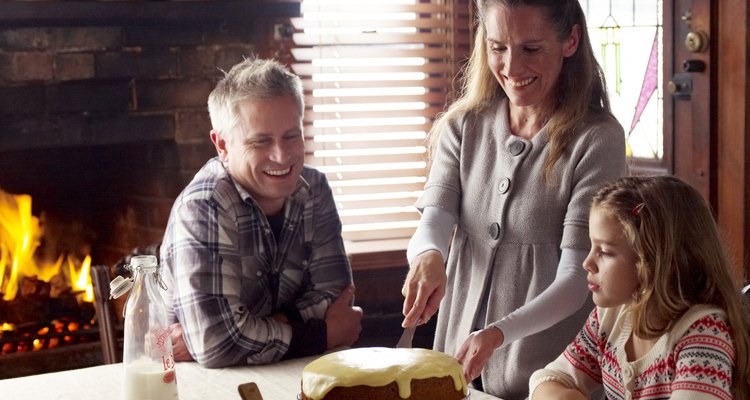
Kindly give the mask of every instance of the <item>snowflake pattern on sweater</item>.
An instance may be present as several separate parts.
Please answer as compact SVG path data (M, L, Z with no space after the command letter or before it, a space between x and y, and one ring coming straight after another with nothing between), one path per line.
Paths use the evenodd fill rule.
M731 393L732 373L735 362L735 351L731 328L722 309L711 306L699 305L691 308L675 323L670 331L659 338L653 348L638 360L628 361L625 346L632 332L632 321L628 312L622 307L611 309L597 308L592 311L586 324L574 340L561 355L544 369L535 372L530 379L530 394L539 383L551 380L557 381L568 387L576 388L587 394L602 385L607 399L716 399L729 400L733 398Z

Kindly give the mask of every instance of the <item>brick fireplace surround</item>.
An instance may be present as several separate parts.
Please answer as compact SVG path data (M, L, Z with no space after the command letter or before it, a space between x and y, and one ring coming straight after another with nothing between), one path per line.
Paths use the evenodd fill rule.
M280 43L273 43L272 26L300 13L298 3L268 0L163 1L155 2L69 1L43 2L27 1L0 1L0 188L6 192L32 194L35 214L44 210L50 220L59 220L91 240L94 262L110 265L132 249L160 241L173 199L196 171L215 152L208 138L210 125L206 109L206 99L221 72L252 53L269 58Z

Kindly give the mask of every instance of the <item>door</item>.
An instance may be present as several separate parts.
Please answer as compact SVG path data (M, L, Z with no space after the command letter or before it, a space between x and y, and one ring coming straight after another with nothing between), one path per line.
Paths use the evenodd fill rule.
M673 173L698 189L711 204L715 204L715 180L716 169L714 163L716 151L715 144L711 137L712 127L711 115L716 103L715 91L711 89L712 78L711 13L712 0L672 0L664 3L665 61L664 68L667 93L665 97L665 129L670 130L674 140Z
M741 282L747 282L750 246L750 118L748 83L748 0L664 0L664 79L667 84L667 94L664 100L664 115L665 137L673 137L672 173L691 183L704 195L714 211L730 257L735 267L735 274Z

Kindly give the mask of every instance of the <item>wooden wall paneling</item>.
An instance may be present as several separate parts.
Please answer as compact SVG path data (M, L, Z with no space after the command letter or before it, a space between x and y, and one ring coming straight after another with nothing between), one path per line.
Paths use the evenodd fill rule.
M730 253L736 264L736 275L747 281L750 244L750 152L748 86L748 0L715 0L717 4L717 21L714 35L717 54L717 133L717 191L716 204L718 223L725 237Z

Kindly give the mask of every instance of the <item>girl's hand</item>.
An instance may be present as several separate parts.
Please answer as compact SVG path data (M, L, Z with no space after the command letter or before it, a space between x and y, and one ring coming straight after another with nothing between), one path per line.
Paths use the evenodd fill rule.
M443 258L440 252L436 250L430 250L418 255L414 260L407 275L402 291L405 298L403 309L404 320L401 327L406 327L425 323L437 312L440 302L445 294L447 278Z
M480 376L482 370L492 354L504 341L504 337L502 331L494 327L489 327L478 331L472 332L459 349L456 357L463 367L464 374L467 382L473 381L476 377Z
M532 400L584 400L588 399L579 391L574 389L570 389L562 385L561 383L553 381L547 381L537 386L530 398Z

